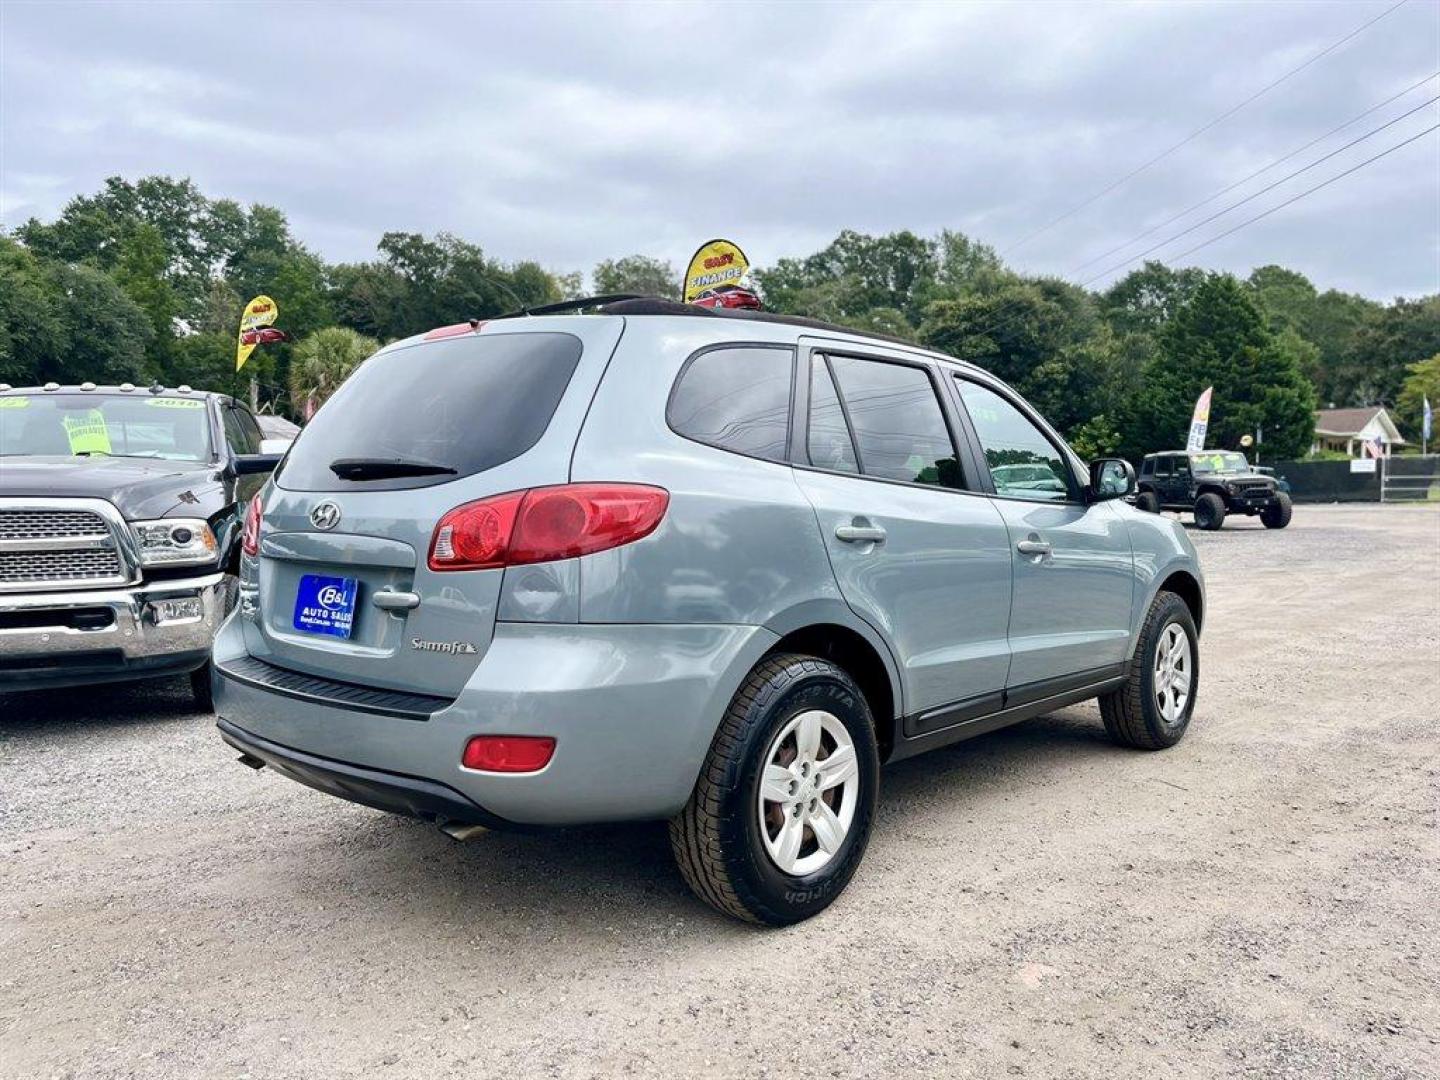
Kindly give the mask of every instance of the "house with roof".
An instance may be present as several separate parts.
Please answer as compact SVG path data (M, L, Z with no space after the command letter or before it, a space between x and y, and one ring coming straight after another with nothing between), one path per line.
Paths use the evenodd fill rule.
M1335 408L1319 410L1315 412L1315 439L1311 452L1324 450L1341 452L1356 458L1365 456L1364 444L1378 437L1383 447L1383 456L1389 457L1395 447L1407 444L1384 406L1366 406L1354 408Z

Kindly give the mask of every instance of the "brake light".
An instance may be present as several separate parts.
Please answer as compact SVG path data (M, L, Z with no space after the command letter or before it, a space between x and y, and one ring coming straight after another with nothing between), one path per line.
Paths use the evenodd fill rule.
M669 495L663 488L607 482L553 486L509 493L463 505L444 514L433 535L428 561L429 568L436 571L485 569L565 559L613 548L639 540L654 531L667 511Z
M259 538L262 519L262 511L261 496L257 493L248 505L243 525L241 546L244 554L250 556L256 556L259 552Z
M462 765L466 768L490 772L513 773L536 772L546 767L553 756L556 740L551 737L529 736L478 736L469 740L462 755Z

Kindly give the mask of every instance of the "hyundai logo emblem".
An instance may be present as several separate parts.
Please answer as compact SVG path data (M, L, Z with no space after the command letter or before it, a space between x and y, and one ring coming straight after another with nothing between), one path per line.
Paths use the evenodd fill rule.
M341 511L336 503L329 501L319 503L313 507L309 515L312 525L319 530L331 530L341 521Z

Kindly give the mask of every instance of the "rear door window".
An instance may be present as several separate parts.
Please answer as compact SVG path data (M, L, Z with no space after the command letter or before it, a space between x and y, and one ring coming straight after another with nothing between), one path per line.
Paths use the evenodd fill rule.
M835 471L854 473L859 471L853 440L825 357L817 354L812 357L811 381L807 445L809 462L818 468Z
M484 471L520 456L536 444L546 430L578 364L583 349L580 339L565 333L535 332L471 335L378 353L361 365L308 423L275 478L283 488L312 491L379 490L421 487ZM330 469L333 462L347 460L382 460L436 466L453 472L376 479L341 479Z
M787 457L793 361L793 349L756 346L729 346L700 352L689 361L677 379L667 407L667 420L673 431L694 441L748 456L782 463Z
M828 357L854 438L860 471L865 475L889 480L959 489L964 487L957 456L936 390L926 369L906 364L838 355Z

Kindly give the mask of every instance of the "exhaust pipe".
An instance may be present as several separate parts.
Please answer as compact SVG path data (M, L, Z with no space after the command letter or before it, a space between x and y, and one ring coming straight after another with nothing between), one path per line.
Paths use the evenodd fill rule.
M238 758L238 761L246 766L258 771L265 768L266 764L263 760L247 753L241 753Z
M439 830L458 842L465 842L476 838L491 831L485 825L458 823L460 822L446 822L438 824Z

